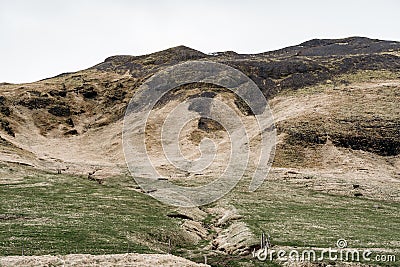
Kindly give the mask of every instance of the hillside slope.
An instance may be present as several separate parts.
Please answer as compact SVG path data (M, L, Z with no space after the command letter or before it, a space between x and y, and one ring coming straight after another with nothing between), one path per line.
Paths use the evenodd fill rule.
M34 255L40 254L109 253L143 252L150 253L166 253L174 242L173 253L202 263L206 254L214 265L229 266L229 261L249 260L251 251L257 248L260 229L271 231L276 245L286 247L328 247L340 237L348 237L358 247L372 247L378 251L386 250L399 254L398 219L400 188L400 43L357 37L332 40L312 40L295 46L258 54L240 54L230 51L207 54L182 46L142 56L113 56L90 68L26 84L0 84L0 188L4 197L0 199L0 224L4 225L0 234L4 242L0 244L0 255L19 255L21 248ZM212 61L226 64L243 72L256 83L266 98L273 114L277 133L277 144L272 168L264 184L256 192L248 192L248 181L256 163L251 160L244 178L233 191L214 204L187 210L175 209L151 198L132 181L127 169L122 146L122 131L125 111L132 96L144 81L158 71L189 60ZM221 100L234 111L245 125L254 124L254 116L237 96L225 88L205 83L194 83L181 86L163 96L152 111L146 126L146 147L148 155L161 177L179 185L194 186L210 182L223 172L230 155L230 137L220 124L203 117L186 123L179 133L178 143L185 158L195 159L202 155L199 147L205 138L214 140L216 154L211 165L199 172L177 169L164 155L161 133L164 121L185 100L200 96ZM187 106L177 118L185 120L184 113L209 114L213 106ZM248 134L254 157L259 151L257 129L250 128ZM25 259L3 258L6 265ZM143 140L131 140L136 145ZM75 243L78 235L82 242Z
M182 46L143 56L114 56L91 68L28 84L2 84L0 101L1 139L1 158L7 161L18 161L43 168L56 169L69 167L70 172L87 172L91 168L101 168L118 173L124 166L124 159L121 150L121 124L126 107L135 90L146 78L165 67L189 60L209 60L224 63L243 71L258 85L272 105L280 133L285 134L285 145L297 145L300 141L306 148L325 143L328 138L335 147L370 152L380 156L396 156L400 153L398 93L400 43L354 37L335 40L312 40L296 46L270 52L253 55L242 55L231 52L214 53L210 55ZM195 89L181 88L186 93L169 98L165 102L186 98L195 93ZM308 99L304 100L303 89L319 107L314 107ZM214 91L217 89L198 86L200 91ZM224 93L228 99L235 96ZM281 110L285 104L286 110Z

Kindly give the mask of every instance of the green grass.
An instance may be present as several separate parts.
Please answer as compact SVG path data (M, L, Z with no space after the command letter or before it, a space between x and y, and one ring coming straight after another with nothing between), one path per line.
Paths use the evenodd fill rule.
M349 248L368 248L387 249L395 251L396 258L400 259L399 249L400 243L400 203L373 200L361 198L333 195L295 187L283 182L271 181L267 179L261 187L255 192L246 192L244 183L239 184L238 189L228 195L229 203L239 209L245 220L256 236L260 236L263 230L271 235L272 243L279 246L330 248L336 248L337 239L346 239ZM397 263L382 263L390 266L396 266Z
M165 216L173 211L173 207L165 206L147 195L131 190L136 186L131 177L122 176L109 178L104 184L100 185L83 177L47 173L24 167L0 166L0 256L17 255L69 254L74 253L104 254L134 252L138 253L167 252L169 238L173 243L172 253L200 262L204 261L202 247L210 241L202 241L198 245L188 244L180 234L180 220ZM257 237L264 231L270 234L274 245L305 247L334 248L338 239L346 239L350 248L377 248L398 250L400 237L400 203L332 195L299 188L287 183L268 180L255 192L248 192L244 181L221 200L235 206L243 216L245 221ZM214 266L280 266L275 262L259 262L249 256L242 257L217 255L209 255L208 262ZM208 216L203 222L207 224L212 223L212 217Z
M11 255L31 255L54 254L83 253L99 254L108 253L123 253L130 252L147 253L154 252L153 248L163 248L170 238L175 245L182 242L177 231L179 226L177 220L172 220L166 216L170 209L148 196L129 189L129 185L134 186L134 182L129 177L119 177L111 178L103 186L81 177L40 173L31 169L30 174L26 175L16 184L8 183L0 183L0 256Z
M283 182L271 181L267 179L261 188L252 193L237 189L234 194L228 196L232 204L236 206L245 217L245 220L258 236L262 230L270 233L275 244L283 245L324 247L335 246L337 240L343 238L347 240L350 247L381 248L399 248L400 240L400 232L395 229L400 229L400 203L380 201L362 198L333 195L295 187Z

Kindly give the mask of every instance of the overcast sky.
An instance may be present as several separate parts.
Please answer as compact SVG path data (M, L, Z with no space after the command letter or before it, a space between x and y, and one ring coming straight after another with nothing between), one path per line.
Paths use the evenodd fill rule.
M361 1L340 0L332 1L258 1L254 0L236 1L232 0L176 1L81 0L82 1L68 0L63 1L55 0L0 0L0 82L31 82L63 73L84 69L103 61L106 57L119 54L138 55L154 52L178 45L185 45L206 53L231 50L242 53L254 53L277 49L315 38L339 38L353 36L363 36L380 39L400 41L400 0Z

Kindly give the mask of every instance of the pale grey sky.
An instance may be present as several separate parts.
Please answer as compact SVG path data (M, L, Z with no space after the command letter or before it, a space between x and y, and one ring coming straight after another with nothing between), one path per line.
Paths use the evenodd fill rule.
M103 61L108 56L120 54L139 55L153 52L179 45L185 45L204 52L212 52L232 50L242 53L254 53L277 49L315 38L339 38L353 36L362 36L381 39L400 41L400 1L393 0L365 1L338 0L334 1L263 1L251 0L239 1L235 0L173 1L150 0L144 1L112 0L64 0L0 0L0 82L30 82L49 77L65 72L75 71L89 67Z

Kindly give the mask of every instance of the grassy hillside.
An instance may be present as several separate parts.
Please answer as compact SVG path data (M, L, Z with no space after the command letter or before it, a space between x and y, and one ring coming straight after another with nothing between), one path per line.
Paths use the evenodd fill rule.
M148 253L173 254L200 262L206 261L213 266L283 266L283 262L259 262L251 257L251 252L257 248L260 234L264 231L270 234L275 249L335 247L337 239L346 239L350 248L370 248L377 254L394 254L398 262L371 262L372 265L397 266L400 259L400 98L400 43L354 37L336 40L312 40L299 45L256 55L246 55L229 52L207 54L182 46L143 56L113 56L87 70L64 74L30 84L0 84L0 256L23 255L40 255ZM255 192L247 192L253 163L249 164L245 177L234 190L215 203L198 208L184 210L160 203L139 189L127 170L121 142L124 112L132 96L142 82L159 70L187 60L205 60L227 64L245 73L257 84L269 103L277 131L277 146L271 171L263 185ZM205 83L193 83L176 88L164 96L156 105L146 125L146 150L163 179L179 185L197 185L209 182L221 174L230 155L230 140L220 123L204 118L185 124L178 139L186 158L194 159L200 156L199 145L204 138L213 139L217 145L217 155L208 169L192 172L176 168L164 157L160 134L165 120L180 102L200 96L221 100L239 114L245 125L251 125L255 118L246 105L225 88ZM212 110L212 104L199 107L190 106L185 111L206 114ZM253 128L247 132L251 138L250 146L258 140L260 134ZM326 260L321 263L311 263L312 267L328 265L349 266ZM132 144L143 141L132 138Z

